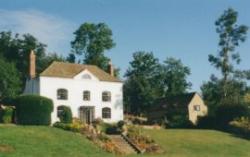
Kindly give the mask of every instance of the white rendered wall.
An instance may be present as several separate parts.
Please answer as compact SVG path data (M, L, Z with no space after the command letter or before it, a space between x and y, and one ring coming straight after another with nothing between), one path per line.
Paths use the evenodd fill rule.
M70 107L72 111L74 117L79 117L79 107L84 106L95 106L95 118L102 118L102 108L107 107L111 108L111 119L102 119L106 122L117 122L123 119L123 96L122 83L118 82L108 82L100 81L92 75L92 80L84 80L77 75L74 79L49 77L40 77L40 95L47 97L53 100L54 106L54 110L52 114L52 124L60 119L57 118L57 107L61 105L65 105ZM63 88L68 90L68 100L57 100L57 89ZM111 91L111 102L102 102L102 91ZM91 101L83 101L83 90L89 90L91 94ZM81 73L80 72L79 76L84 73L88 73L88 71L85 71Z

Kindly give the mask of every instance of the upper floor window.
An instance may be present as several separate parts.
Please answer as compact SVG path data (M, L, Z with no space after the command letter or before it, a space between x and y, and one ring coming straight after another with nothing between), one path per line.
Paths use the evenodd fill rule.
M83 100L86 101L90 101L90 91L83 91Z
M111 100L111 92L107 91L104 91L102 94L102 101L106 102L110 102Z
M110 119L111 117L111 109L107 107L106 107L102 109L102 118Z
M83 74L82 77L82 79L91 79L91 76L88 74Z
M194 105L194 110L196 111L200 111L200 105Z
M68 91L65 89L58 89L57 92L57 99L62 100L67 100L68 98Z

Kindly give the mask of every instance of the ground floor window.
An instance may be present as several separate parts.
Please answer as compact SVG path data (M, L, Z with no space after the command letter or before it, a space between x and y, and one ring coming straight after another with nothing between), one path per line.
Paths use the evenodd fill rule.
M102 109L102 118L106 119L110 119L111 117L111 109L107 107L106 107Z
M57 117L61 117L61 114L62 116L64 109L63 111L64 105L60 105L62 106L58 106L57 109Z

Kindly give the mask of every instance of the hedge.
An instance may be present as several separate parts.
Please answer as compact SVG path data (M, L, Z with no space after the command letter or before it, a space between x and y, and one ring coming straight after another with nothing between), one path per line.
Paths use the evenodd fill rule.
M4 109L0 110L0 122L5 123L11 123L12 122L13 112L14 114L14 109L11 107L6 106Z
M59 117L60 121L60 122L65 123L72 123L72 112L70 108L70 107L62 105L63 106L59 106L58 109L59 110L60 110L58 117Z
M224 128L228 127L230 121L234 120L236 118L243 117L247 117L249 114L249 110L247 106L242 104L223 104L218 107L216 111L216 121L218 126Z
M36 95L22 95L24 96L20 96L15 100L16 112L17 124L30 125L50 125L51 121L51 114L53 110L53 103L51 99L44 97Z

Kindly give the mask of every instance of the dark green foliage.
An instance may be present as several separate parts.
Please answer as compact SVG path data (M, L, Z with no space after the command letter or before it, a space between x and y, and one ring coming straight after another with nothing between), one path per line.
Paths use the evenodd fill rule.
M24 82L28 73L29 59L29 55L31 50L34 50L37 57L37 72L40 73L43 69L41 68L43 65L41 61L42 59L45 55L45 47L47 46L39 42L36 38L29 34L25 34L21 36L18 34L14 34L14 35L10 32L1 32L0 35L0 55L5 58L8 62L14 62L18 71L21 75L21 80Z
M124 95L125 95L124 99L126 107L127 112L133 113L133 114L137 115L141 114L146 113L149 106L153 104L154 100L155 100L163 95L162 94L161 88L158 87L159 83L159 75L158 71L160 67L158 59L154 57L153 53L143 52L137 52L133 54L133 61L130 62L130 66L128 70L126 72L125 77L127 77L127 79L124 86Z
M0 102L4 101L2 100L8 98L12 98L16 96L21 92L21 90L20 86L21 82L19 78L19 75L16 69L14 64L10 63L7 63L0 55Z
M70 53L66 59L66 61L70 62L71 63L75 63L76 61L76 59L75 54L71 53Z
M250 121L249 117L240 117L242 118L238 118L233 121L230 122L230 127L229 125L230 132L231 132L237 135L238 136L245 138L250 139Z
M106 133L109 134L113 134L111 135L116 134L120 134L121 133L117 126L115 125L108 125L108 127L106 129Z
M104 23L100 23L96 24L92 23L84 23L74 32L75 38L71 43L73 51L77 54L80 55L84 55L84 63L87 64L97 65L97 66L106 71L107 71L108 67L109 58L107 58L104 54L105 50L108 50L114 47L115 45L112 38L112 30ZM72 56L70 57L71 59L69 60L72 60Z
M51 121L51 114L53 110L53 104L52 100L45 97L40 96L36 95L24 95L17 98L15 103L16 107L16 114L17 122L18 124L31 125L50 125Z
M121 128L125 125L125 122L123 121L119 121L117 124L118 127Z
M248 32L248 27L244 25L238 25L237 23L238 13L234 10L231 8L229 8L221 15L215 23L216 27L216 31L219 35L219 44L218 44L220 48L219 52L217 56L211 55L209 55L209 62L222 72L223 77L222 82L223 80L223 97L221 98L227 99L228 95L227 82L230 78L234 76L235 71L233 61L235 61L237 65L241 61L239 53L235 52L236 47L238 47L240 43L244 42L246 40L247 30ZM238 75L241 71L242 70L237 70Z
M198 128L207 129L212 129L216 128L216 118L213 116L205 116L203 117L198 117L197 126Z
M228 79L226 88L227 90L227 97L228 98L224 99L223 80L219 79L214 76L212 76L210 81L207 82L202 84L201 89L204 101L208 105L209 109L209 115L214 115L215 113L215 111L220 104L243 104L244 102L244 97L245 95L248 91L249 90L246 83L245 82L234 79L229 80Z
M146 114L151 106L154 105L156 100L163 97L176 95L181 94L186 92L186 90L192 85L186 81L187 77L190 73L190 69L182 64L180 60L177 60L173 58L167 58L164 64L159 63L159 59L155 58L152 52L146 52L140 51L133 54L133 59L130 63L130 66L126 72L125 76L127 79L124 85L124 92L125 110L130 113L137 115Z
M122 121L120 121L116 124L105 123L103 122L99 123L99 125L100 131L101 131L107 134L121 134L123 130L123 126L126 124Z
M4 109L0 110L0 122L5 123L11 123L12 121L14 111L15 110L11 107L6 106Z
M180 60L173 58L167 58L162 66L162 72L161 70L162 77L161 75L162 81L162 87L164 87L165 91L165 96L172 97L170 96L174 96L185 93L191 86L191 83L187 81L188 74L189 76L190 74L190 68L186 66L184 66L182 62Z
M189 119L187 114L173 114L170 116L171 115L165 117L169 117L164 121L166 123L164 124L166 128L189 128L193 127L193 125Z
M58 116L60 120L60 122L65 123L72 123L72 112L70 108L71 107L65 106L59 106L58 109L60 112L59 111Z
M53 127L58 128L65 130L72 131L71 128L71 124L67 123L66 124L61 122L55 122L53 125ZM76 132L76 131L75 130L75 132Z
M234 120L234 119L242 117L248 117L249 115L249 110L247 106L246 105L236 104L223 104L218 107L216 111L216 120L218 127L223 128L227 128L229 124L229 122Z
M17 86L16 87L23 89L25 84L25 80L26 80L28 76L29 64L29 57L31 50L34 50L36 57L36 70L37 74L41 73L45 68L47 68L50 63L55 60L60 61L64 61L64 58L61 56L59 56L55 53L50 54L46 55L45 51L46 49L46 45L42 43L41 43L33 36L29 34L25 34L21 35L17 34L13 34L12 32L6 32L2 31L4 32L0 32L0 56L4 58L7 62L11 62L15 64L16 68L19 73L20 76L16 77L17 78L21 80L21 84Z

